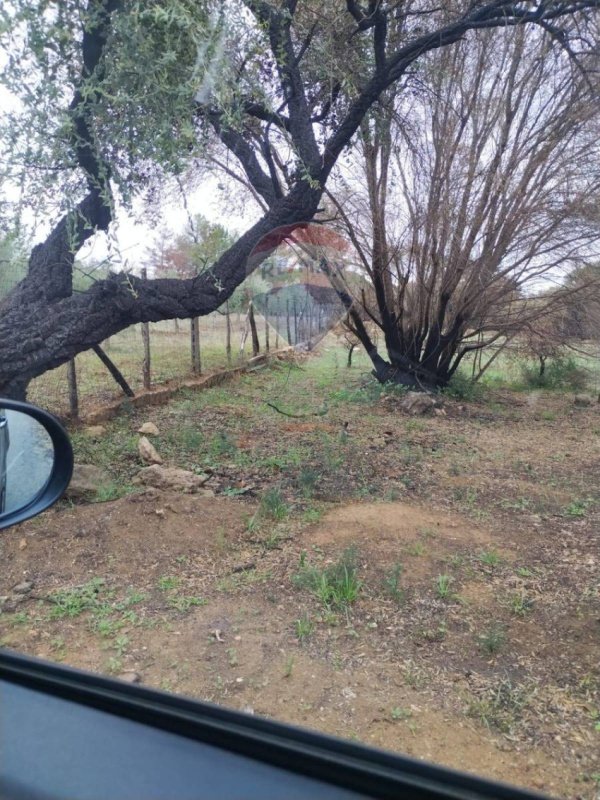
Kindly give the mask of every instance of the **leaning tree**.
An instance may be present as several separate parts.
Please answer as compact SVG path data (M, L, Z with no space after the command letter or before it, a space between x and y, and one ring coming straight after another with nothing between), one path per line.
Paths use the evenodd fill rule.
M272 251L291 228L315 217L327 179L370 109L428 52L457 43L471 30L521 26L544 27L562 47L573 51L600 7L600 0L454 0L435 6L425 0L349 0L345 3L304 0L131 0L66 0L57 4L41 0L12 0L0 10L0 41L8 56L2 67L2 82L13 101L4 105L0 134L5 201L46 224L48 236L31 251L27 275L2 302L0 324L0 393L23 397L29 380L134 323L200 316L219 308L258 262L247 258L268 233ZM140 279L122 270L95 282L85 291L73 292L73 267L76 255L92 236L111 230L117 203L128 203L137 193L153 193L163 176L181 173L188 161L201 164L217 140L232 164L239 164L249 185L264 205L264 214L207 270L189 279Z

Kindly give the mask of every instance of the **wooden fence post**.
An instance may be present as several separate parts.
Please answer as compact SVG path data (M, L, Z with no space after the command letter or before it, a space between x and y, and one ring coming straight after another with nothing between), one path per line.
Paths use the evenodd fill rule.
M75 420L79 418L79 407L77 383L75 357L69 361L67 365L68 385L69 397L70 417Z
M231 321L230 316L229 303L227 299L225 306L226 316L226 347L227 361L228 365L231 365Z
M254 313L253 304L251 300L249 307L248 318L250 327L252 343L252 348L253 356L257 356L260 351L260 347L258 335Z
M149 323L142 323L142 337L144 349L143 368L142 366L143 376L143 385L145 389L150 389L151 385L151 363L150 340L150 334ZM146 268L142 268L141 275L143 279L147 279L147 272Z
M290 317L289 300L286 300L286 321L287 335L288 345L292 346L292 337L290 323Z
M193 317L191 320L191 347L192 369L193 373L197 375L201 375L201 359L200 344L199 321L199 317Z
M265 345L266 353L270 351L269 327L268 312L268 295L265 295L265 307L264 311L265 329Z

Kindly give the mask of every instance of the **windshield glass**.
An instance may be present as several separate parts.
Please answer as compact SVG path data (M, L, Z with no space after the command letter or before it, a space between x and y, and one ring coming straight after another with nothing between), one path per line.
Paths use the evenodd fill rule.
M17 0L0 13L0 138L3 224L0 233L0 398L27 398L66 422L77 462L67 496L49 512L0 534L0 645L54 661L301 726L565 798L595 800L600 787L600 589L599 576L600 311L598 3L282 2L42 2ZM45 481L43 439L24 472L10 446L19 420L0 426L0 499L17 504L22 485Z

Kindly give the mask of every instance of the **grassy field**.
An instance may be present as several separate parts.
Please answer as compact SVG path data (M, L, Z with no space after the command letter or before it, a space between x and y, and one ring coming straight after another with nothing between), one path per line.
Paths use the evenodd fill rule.
M73 436L78 461L100 466L107 475L93 503L63 503L41 517L5 533L0 544L3 569L0 594L9 598L0 617L0 642L19 650L210 700L535 788L558 796L595 800L600 784L600 575L598 466L600 454L600 406L576 407L572 391L527 390L518 369L496 373L469 399L448 395L438 415L412 418L401 411L402 392L374 384L362 353L347 370L344 350L328 338L316 354L293 363L279 362L204 392L185 391L167 406L126 414L108 423L98 439L79 429ZM134 481L140 466L137 429L145 420L155 422L161 434L152 440L167 464L210 475L211 497L141 489ZM17 602L10 587L26 578L33 589Z

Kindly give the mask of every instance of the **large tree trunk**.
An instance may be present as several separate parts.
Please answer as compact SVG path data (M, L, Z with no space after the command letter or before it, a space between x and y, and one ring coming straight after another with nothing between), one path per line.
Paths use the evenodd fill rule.
M56 238L53 234L33 251L29 276L5 298L0 309L0 395L24 400L28 382L33 378L68 361L79 353L134 324L175 318L186 319L209 314L224 304L238 285L268 257L294 228L312 218L317 210L322 190L299 185L279 201L220 258L211 270L189 279L143 279L121 273L109 275L107 279L97 282L85 292L60 297L69 287L62 285L57 293L39 291L37 270L32 269L44 253L52 248L52 259L57 257L54 252ZM260 242L260 253L252 253Z

